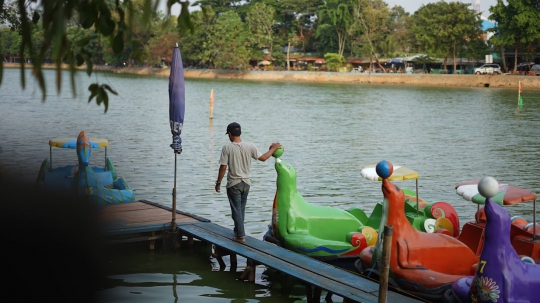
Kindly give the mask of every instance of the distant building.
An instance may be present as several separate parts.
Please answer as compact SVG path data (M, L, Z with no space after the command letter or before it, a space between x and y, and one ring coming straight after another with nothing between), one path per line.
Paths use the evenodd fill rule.
M298 47L294 46L291 45L289 50L288 51L288 46L285 46L281 48L281 52L283 53L287 53L289 51L291 53L300 52L302 49Z
M486 33L482 36L484 37L484 41L487 41L492 37L494 33L489 31L490 28L494 28L496 26L496 22L492 21L487 18L483 16L481 16L482 24L482 30Z

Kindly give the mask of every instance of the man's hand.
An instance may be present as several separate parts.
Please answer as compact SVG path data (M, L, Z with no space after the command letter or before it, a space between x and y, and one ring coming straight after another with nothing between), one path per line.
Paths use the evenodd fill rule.
M223 179L225 175L227 169L227 165L220 165L218 175L218 177L215 184L215 191L218 193L220 193L220 186Z
M272 156L273 153L281 147L281 145L279 142L275 142L271 144L268 151L259 157L258 160L265 162L263 161L265 161Z
M274 142L274 144L273 142L269 148L269 151L270 149L273 153L274 152L281 147L281 144L278 142Z

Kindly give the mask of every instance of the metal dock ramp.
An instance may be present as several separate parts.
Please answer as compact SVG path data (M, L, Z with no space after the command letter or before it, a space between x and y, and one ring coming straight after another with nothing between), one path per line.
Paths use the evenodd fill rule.
M356 274L303 255L296 253L270 243L247 236L246 241L242 244L232 241L234 234L231 229L215 224L206 219L177 210L176 224L181 234L188 236L188 239L196 238L213 244L218 249L232 255L237 254L246 258L251 265L261 264L278 270L305 282L320 289L324 289L345 299L360 302L378 302L379 284ZM171 209L165 206L145 200L110 206L104 209L100 218L105 232L110 239L109 243L121 243L139 241L150 241L150 246L153 250L154 241L162 238L163 226L171 221ZM387 302L422 302L405 295L390 291L387 295Z

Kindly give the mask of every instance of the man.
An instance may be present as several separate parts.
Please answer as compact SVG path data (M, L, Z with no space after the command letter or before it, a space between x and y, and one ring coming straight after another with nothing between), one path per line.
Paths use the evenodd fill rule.
M268 151L263 154L251 143L242 141L240 137L241 133L241 128L240 124L233 122L228 125L226 133L228 135L231 142L223 146L220 161L220 166L217 180L215 184L215 190L219 193L222 180L228 167L227 180L227 196L229 200L233 219L235 225L234 230L235 236L232 240L241 243L245 242L244 220L246 204L251 182L251 158L265 162L282 145L273 142Z

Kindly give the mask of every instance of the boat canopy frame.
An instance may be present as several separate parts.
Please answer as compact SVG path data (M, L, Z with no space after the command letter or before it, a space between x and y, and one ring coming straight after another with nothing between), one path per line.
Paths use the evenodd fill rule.
M53 164L52 155L52 147L72 149L77 149L77 138L54 138L49 140L50 152L50 163L51 169ZM105 155L105 159L104 166L106 171L107 164L106 166L107 152L107 147L109 143L108 139L98 138L89 138L91 146L91 148L100 148L104 147Z
M523 203L533 201L533 214L532 212L533 220L533 234L532 241L536 240L540 238L536 233L536 208L537 194L531 190L527 189L514 185L503 182L496 181L499 183L499 186L505 186L507 189L511 187L514 193L510 198L506 199L505 195L502 202L502 206L510 206ZM458 190L459 186L470 185L477 185L480 180L473 180L471 181L462 182L455 187L458 194L462 196L466 200L477 204L477 212L481 211L480 210L480 205L485 203L479 203L473 199L474 195L470 194L466 195L462 192L461 194ZM475 218L475 220L478 224L480 218Z
M419 187L418 183L419 175L416 171L403 166L399 166L395 165L392 175L387 179L390 181L398 181L415 180L416 184L416 210L418 216L419 210ZM376 164L372 164L374 165L369 165L364 167L361 171L362 176L366 179L374 181L382 181L381 177L377 175L376 170Z

